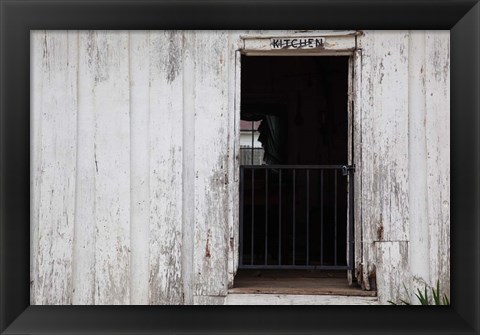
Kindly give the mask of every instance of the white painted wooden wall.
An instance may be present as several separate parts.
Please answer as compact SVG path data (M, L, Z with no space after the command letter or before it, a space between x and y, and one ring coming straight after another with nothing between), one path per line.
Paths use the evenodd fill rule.
M32 33L32 217L31 294L32 304L170 304L193 303L196 296L226 295L228 275L234 266L227 264L226 252L229 248L234 211L230 198L238 186L233 181L233 139L236 132L232 111L234 92L227 89L235 81L234 52L231 34L223 32L177 32L37 31Z
M375 277L380 302L386 304L388 300L407 299L404 284L409 292L411 303L419 303L413 294L413 288L424 288L425 283L433 287L439 279L442 292L450 297L450 58L450 40L448 31L367 31L358 39L361 56L359 60L360 74L355 107L356 127L355 136L358 170L356 187L357 215L363 223L356 228L357 238L356 254L358 267L365 288L370 289L371 284L369 279Z
M240 36L250 32L194 31L34 31L31 35L31 200L31 304L218 304L232 281L237 263L238 237L238 144L239 59L237 50L242 47ZM425 282L432 286L438 278L449 296L450 247L449 184L449 32L367 32L357 38L354 89L354 131L356 174L355 195L357 276L365 289L372 289L374 273L381 302L403 296L403 282L410 288Z

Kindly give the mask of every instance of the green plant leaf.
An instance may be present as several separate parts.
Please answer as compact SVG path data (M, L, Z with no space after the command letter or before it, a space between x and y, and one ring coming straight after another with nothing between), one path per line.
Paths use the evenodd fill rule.
M429 301L427 289L427 288L426 284L424 288L425 300L426 301L425 305L429 305Z
M437 282L436 291L433 287L432 289L432 293L435 305L441 305L440 298L439 281L438 279Z
M417 288L418 295L416 292L415 294L418 299L422 305L429 305L427 289L425 285L425 293L423 293Z
M439 299L439 294L435 292L435 291L432 287L432 293L435 305L441 305L440 298Z
M411 300L411 298L406 286L404 282L403 285L403 286L409 300Z
M423 292L418 287L416 292L412 292L415 296L422 305L430 305L431 303L437 305L450 305L448 298L445 294L441 297L440 288L440 284L438 279L436 283L436 288L432 287L431 288L433 299L431 302L429 298L428 291L429 285L425 284ZM403 304L407 305L411 305L410 299L410 295L405 284L403 284L404 289L408 298L408 299L404 300L399 298L397 302L389 301L388 302L393 305L399 305Z
M423 302L423 298L420 291L419 290L419 294L415 293L414 293L415 295L422 305L424 304Z

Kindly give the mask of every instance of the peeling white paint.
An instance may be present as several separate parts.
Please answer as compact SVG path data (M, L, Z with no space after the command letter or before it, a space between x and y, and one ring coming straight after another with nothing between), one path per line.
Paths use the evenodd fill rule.
M129 36L128 32L114 32L100 31L89 35L89 63L94 79L91 87L93 96L94 126L94 153L95 173L94 177L95 185L95 275L95 304L130 304L130 148L130 108L129 63L128 50Z
M228 138L229 112L228 93L228 60L232 58L227 54L230 37L228 32L197 32L195 44L196 49L195 88L195 155L194 159L195 173L195 208L194 271L194 295L208 295L212 296L225 295L228 288L228 249L229 241L228 218L228 163L229 151Z
M266 294L229 294L226 298L224 304L227 305L378 305L379 303L377 297L352 297L328 295L288 295Z
M130 135L131 147L136 149L131 151L131 209L130 220L131 248L131 278L130 287L132 304L148 304L149 298L149 263L145 261L150 257L150 244L144 242L149 240L150 233L150 149L150 90L144 88L150 87L150 55L147 51L150 45L150 33L143 31L130 32L129 54L130 92Z
M353 54L352 107L355 178L355 231L356 277L364 289L377 289L380 302L397 299L404 283L410 290L424 282L434 286L439 278L443 292L449 295L450 248L449 63L449 33L396 31L383 32L279 31L272 32L252 31L223 32L115 31L36 31L31 34L32 63L31 268L31 304L222 304L238 267L238 142L240 83L240 49L248 46L248 53L268 52L265 42L272 36L326 36L325 52L329 54ZM283 298L273 303L292 301Z
M427 207L428 201L427 178L426 126L425 119L426 115L425 72L425 31L414 31L410 32L409 47L409 51L413 56L409 62L409 182L409 200L410 216L412 223L410 226L409 254L417 257L410 257L410 269L412 277L419 278L429 279L429 259L428 255L429 251L428 230L428 222Z
M182 265L182 202L183 128L183 76L181 51L183 47L183 38L182 33L173 31L150 32L150 46L142 52L149 54L150 72L149 76L150 116L150 141L149 145L150 159L150 216L149 267L150 271L149 284L149 304L183 304Z
M35 303L46 304L70 304L72 300L72 270L75 204L77 121L77 75L77 34L63 31L56 31L48 34L38 33L32 45L38 54L32 58L34 69L33 76L36 81L32 85L38 91L33 93L32 117L33 123L33 139L35 140L32 169L33 193L33 205L32 218L37 224L33 224L32 235L35 240L32 249L34 253L31 261L33 274L32 292L36 298L32 299Z
M426 32L426 60L425 64L426 78L425 82L426 100L426 134L427 160L428 228L430 275L429 280L425 279L431 286L435 286L438 278L443 292L450 297L450 155L450 45L449 32Z

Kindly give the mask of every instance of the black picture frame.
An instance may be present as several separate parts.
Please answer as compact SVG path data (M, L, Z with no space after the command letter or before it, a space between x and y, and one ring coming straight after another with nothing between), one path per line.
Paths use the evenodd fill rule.
M479 226L480 52L480 4L473 0L388 1L364 0L317 1L313 0L210 1L94 0L0 0L1 47L0 116L0 161L1 165L0 222L0 330L1 334L114 333L131 334L160 333L294 333L383 334L387 333L476 334L480 333ZM392 306L284 306L280 307L198 306L30 306L29 234L30 228L30 132L30 71L30 30L37 29L447 29L451 30L451 301L450 307Z

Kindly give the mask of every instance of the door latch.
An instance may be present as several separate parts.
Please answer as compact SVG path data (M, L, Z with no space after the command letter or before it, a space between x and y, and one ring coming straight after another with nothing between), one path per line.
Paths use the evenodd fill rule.
M344 176L348 175L349 171L355 172L355 164L351 165L346 165L342 166L342 175Z

